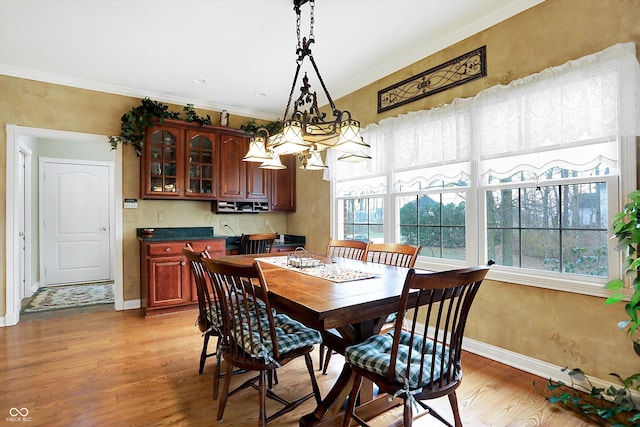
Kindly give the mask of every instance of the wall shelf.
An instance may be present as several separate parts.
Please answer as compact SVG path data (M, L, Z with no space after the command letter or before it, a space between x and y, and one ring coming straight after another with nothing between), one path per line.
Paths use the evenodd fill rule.
M269 202L243 201L213 201L213 207L216 213L252 213L267 212L269 209Z

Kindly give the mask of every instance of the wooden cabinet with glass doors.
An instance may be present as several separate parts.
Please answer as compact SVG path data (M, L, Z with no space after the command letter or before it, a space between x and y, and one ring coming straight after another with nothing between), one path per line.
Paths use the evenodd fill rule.
M141 165L141 191L143 198L180 198L182 188L183 158L182 129L176 127L158 126L147 130L146 139L143 152L143 161Z
M146 131L145 143L141 165L141 198L146 199L176 199L209 200L216 199L218 193L219 161L219 130L214 127L182 122L175 120L166 120L161 124L157 124Z
M218 170L217 163L218 155L219 135L214 133L195 130L186 130L187 151L186 155L187 175L185 179L187 183L186 188L185 198L206 199L212 199L217 197L218 187Z

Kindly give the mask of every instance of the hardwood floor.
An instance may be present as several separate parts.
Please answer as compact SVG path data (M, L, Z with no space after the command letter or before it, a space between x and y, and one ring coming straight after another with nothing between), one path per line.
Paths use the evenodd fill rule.
M143 319L139 310L89 313L60 318L32 321L0 329L0 421L5 420L7 425L52 426L201 426L220 425L232 427L257 425L258 392L249 389L230 397L223 422L216 422L217 402L212 400L212 381L214 361L208 359L204 374L198 376L198 365L202 339L194 323L197 312L191 311ZM458 395L464 426L592 426L571 412L547 403L531 384L535 378L541 388L547 382L543 379L466 352L463 357L465 376ZM284 396L294 397L311 391L303 360L290 363L280 370L277 391ZM317 377L324 396L341 369L342 358L335 354L327 376L318 372ZM297 426L299 417L310 412L315 405L310 401L271 424L279 426ZM450 416L448 400L439 398L433 406L446 417ZM28 419L23 421L10 420L13 408L29 410ZM427 415L414 424L418 426L441 425ZM385 414L371 424L378 426L390 425L390 414ZM279 406L270 401L272 411ZM243 377L234 377L234 382L241 381ZM313 361L317 364L317 351Z

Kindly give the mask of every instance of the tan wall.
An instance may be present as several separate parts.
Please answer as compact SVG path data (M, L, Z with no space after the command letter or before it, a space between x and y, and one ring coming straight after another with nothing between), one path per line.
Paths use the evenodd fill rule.
M6 177L6 124L16 124L20 126L105 135L118 134L120 129L120 117L127 111L139 104L139 99L4 76L0 76L0 175ZM223 217L236 233L270 232L263 222L268 219L277 232L287 232L287 214L231 215L216 215L211 213L211 202L140 200L138 209L123 209L123 237L124 301L140 299L139 244L135 234L137 228L148 227L214 226L216 234L227 235L230 231L222 229L220 222ZM123 198L139 198L139 160L131 147L125 147L123 159ZM6 207L4 179L0 191L0 234L2 243L0 250L3 272L0 284L0 313L5 314L6 302L5 264L6 260ZM231 115L229 127L238 128L249 119ZM215 125L220 118L217 112L197 110L200 116L210 114ZM171 111L182 111L183 106L170 105ZM163 220L159 221L159 213L163 214Z
M487 87L510 81L600 50L619 42L640 42L640 3L636 0L547 0L538 6L416 63L336 101L339 108L348 110L365 125L389 117L446 103L457 97L468 97ZM517 285L488 281L480 292L469 321L468 334L472 338L560 366L579 366L592 375L605 379L611 371L627 374L637 371L638 358L632 352L629 342L616 328L616 322L624 316L621 306L603 307L602 299ZM0 76L0 176L6 176L6 123L43 128L110 135L118 132L120 115L139 103L137 99ZM380 114L376 112L378 90L472 50L483 45L487 46L488 77L470 83ZM212 225L216 219L209 211L208 203L195 202L141 201L139 210L124 211L124 261L125 299L139 299L138 243L134 235L135 227L186 226ZM286 222L286 232L307 235L309 250L323 252L329 236L329 185L321 179L321 172L298 171L298 209L295 214L271 216L272 224L281 232L279 221ZM123 198L139 198L138 184L139 164L132 149L125 149ZM5 269L5 188L0 186L0 256ZM245 216L249 228L261 229L266 215ZM6 284L3 273L0 285L0 311L4 312ZM231 127L237 127L246 119L232 116ZM157 212L165 213L165 222L157 223Z
M508 82L601 50L616 43L633 42L640 46L640 0L547 0L542 4L460 42L336 101L337 108L349 110L364 126L382 119L451 102L455 98L472 97L484 88ZM628 375L638 371L638 358L633 352L629 341L617 328L617 322L626 317L622 305L605 307L600 298L491 281L487 281L481 290L470 317L467 335L475 339L560 366L580 367L590 374L611 381L608 372L616 372ZM488 76L440 93L379 114L377 110L377 91L480 47L487 45ZM304 191L298 191L298 212L290 218L290 226L296 229L304 227L311 242L327 242L329 228L328 209L322 209L324 217L310 211L311 204L320 205L319 199L329 199L318 191L329 191L328 185L303 181ZM317 249L324 250L324 246L318 244Z

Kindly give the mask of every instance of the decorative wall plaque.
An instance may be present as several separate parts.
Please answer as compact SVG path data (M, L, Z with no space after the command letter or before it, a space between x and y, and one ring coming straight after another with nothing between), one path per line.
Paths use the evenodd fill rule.
M400 106L476 79L486 76L486 45L462 55L452 60L437 66L379 91L378 96L378 113Z

